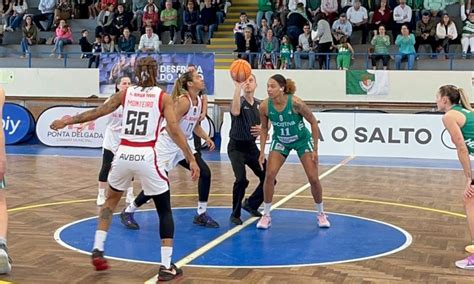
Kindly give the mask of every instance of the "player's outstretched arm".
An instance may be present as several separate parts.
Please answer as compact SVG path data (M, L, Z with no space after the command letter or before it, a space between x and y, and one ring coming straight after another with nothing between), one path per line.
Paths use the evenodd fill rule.
M113 95L103 104L99 106L94 109L90 110L69 118L56 120L50 125L50 128L54 130L58 130L72 124L81 123L91 121L104 116L111 113L117 109L121 104L122 98L125 94L125 91L119 91Z

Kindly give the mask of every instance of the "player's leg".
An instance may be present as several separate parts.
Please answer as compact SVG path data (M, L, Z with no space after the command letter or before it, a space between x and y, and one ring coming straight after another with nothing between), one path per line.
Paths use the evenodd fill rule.
M107 182L109 171L110 173L111 166L114 156L113 152L109 150L104 148L103 151L102 165L99 173L98 184L98 193L97 200L96 202L98 206L102 206L104 204L105 200L105 191L107 187Z
M241 206L245 193L247 187L249 182L246 177L245 160L245 155L243 152L231 147L228 147L228 156L230 160L235 179L233 185L232 208L232 212L230 218L231 222L237 225L241 225L242 221L240 217L241 215Z
M474 240L474 202L474 198L468 198L464 197L464 204L467 217L468 225L470 231L471 239ZM470 252L471 254L466 258L462 260L456 261L456 263L455 263L457 267L463 269L474 270L474 251L473 249L474 241L472 245L466 247L466 250Z
M11 272L11 261L8 255L7 240L8 219L7 204L6 197L6 193L4 189L4 181L1 181L0 190L0 274L5 274Z

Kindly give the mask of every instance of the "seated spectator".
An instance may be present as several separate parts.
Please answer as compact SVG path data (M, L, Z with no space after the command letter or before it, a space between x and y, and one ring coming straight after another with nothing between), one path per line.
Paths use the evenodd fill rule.
M333 23L337 16L338 6L338 1L336 0L321 0L321 14L322 12L325 16L325 17L330 24L330 25ZM313 16L312 20L314 18Z
M469 47L471 55L474 54L474 11L470 11L467 18L465 12L464 5L462 5L461 8L461 18L464 23L462 31L461 46L462 44L462 57L465 58L467 54Z
M321 7L322 1L320 0L306 0L306 10L307 18L311 20L321 11ZM337 1L336 2L337 4Z
M102 37L104 33L105 34L110 34L112 30L114 17L114 6L110 4L107 10L102 10L99 14L97 18L97 26L95 30L95 36L98 37Z
M267 32L270 28L266 19L264 18L262 18L261 21L260 26L258 29L256 38L257 42L258 46L263 38L265 37Z
M332 33L334 40L336 44L339 43L340 39L344 36L348 42L350 42L350 38L352 34L352 26L347 20L346 14L342 12L338 20L333 23L332 28Z
M145 14L144 12L142 22L143 26L141 30L142 30L142 35L144 32L146 27L151 27L153 30L153 32L158 34L158 26L160 21L160 17L157 11L156 13L153 5L148 5L147 4Z
M289 12L287 2L289 1L283 0L276 0L275 9L276 14L274 18L279 18L282 25L282 26L286 27L286 24L287 16Z
M312 37L313 41L317 42L317 52L321 54L318 56L319 68L323 69L325 65L327 69L328 67L329 55L326 55L331 52L331 48L333 44L331 29L329 24L325 18L323 14L321 14L317 22L316 34Z
M380 2L380 6L375 9L370 26L370 30L377 32L380 25L383 25L386 30L390 30L392 23L392 12L389 8L387 4L387 0L381 0Z
M183 44L186 39L186 33L190 34L192 42L195 42L197 37L196 36L196 29L199 19L199 13L197 7L195 7L195 3L192 1L188 1L187 6L186 4L186 9L183 13L183 24L181 28L181 44L182 42Z
M131 28L131 24L133 16L131 12L126 11L124 5L120 3L117 7L117 11L114 15L114 17L111 29L111 35L113 39L120 37L123 33L124 28Z
M162 23L161 28L161 32L169 31L170 33L170 40L168 44L170 45L174 44L176 29L177 31L177 24L178 14L177 10L173 8L172 4L172 0L166 0L165 9L161 11L160 19Z
M35 15L33 17L33 21L38 29L40 30L38 31L50 31L52 27L53 23L54 16L54 12L56 5L56 4L55 0L40 0L38 8L40 10L41 14ZM47 23L46 28L42 27L41 21L47 21Z
M277 67L276 55L279 51L279 38L275 37L272 28L267 31L266 37L263 38L261 42L261 54L258 67L260 70L263 66L266 69L273 69Z
M238 57L247 61L248 61L251 66L253 66L254 59L258 50L258 48L255 37L251 28L247 27L244 32L244 45L238 48Z
M244 30L248 27L252 29L253 33L256 33L257 29L255 23L251 20L248 19L246 12L241 12L240 17L240 21L236 23L233 30L235 39L235 43L237 47L238 48L242 46L243 46Z
M442 11L444 11L446 7L446 1L444 0L424 0L423 3L423 8L426 10L431 12L432 17L438 17L441 15Z
M123 6L125 11L131 13L132 9L132 0L117 0L117 8L119 4Z
M115 44L115 42L114 42L109 34L104 34L102 38L102 53L112 53L116 51Z
M288 15L287 26L287 30L286 34L288 35L291 42L292 46L297 46L298 44L298 39L300 34L303 33L303 29L304 25L308 24L309 22L304 11L304 7L302 3L298 3L295 11L291 11Z
M199 44L203 44L204 34L205 32L209 32L207 44L209 44L214 32L217 30L218 24L216 15L217 11L215 7L211 5L211 0L204 0L205 6L201 10L200 14L199 23L197 26L197 40Z
M262 18L266 18L267 23L270 23L272 19L273 13L273 2L270 0L258 0L258 9L256 17L256 22L258 26L259 29L260 27Z
M309 23L303 27L304 32L299 36L297 50L294 55L295 61L295 69L301 69L301 58L305 59L309 59L308 65L308 69L313 69L315 62L315 56L314 49L315 47L311 38L311 29Z
M457 30L454 22L452 21L447 13L444 13L440 21L436 27L437 47L437 51L440 52L444 49L445 56L447 60L449 51L450 46L453 42L458 36Z
M435 37L436 33L436 25L434 20L430 16L430 11L425 11L422 15L422 19L418 21L416 25L415 36L416 43L415 44L415 51L418 53L419 46L423 44L428 44L431 46L432 58L436 52L436 41Z
M9 22L9 19L13 13L13 1L11 0L2 0L0 3L0 12L2 24L2 33L4 32L3 28L7 26Z
M135 52L136 39L135 36L131 35L130 29L126 27L126 28L123 29L123 35L118 39L117 50L120 52Z
M413 70L416 53L414 48L415 42L415 36L412 34L410 32L407 25L402 25L401 30L401 34L398 35L395 42L399 49L399 53L395 56L396 69L399 70L401 69L401 64L402 60L407 59L408 61L407 66L407 70Z
M288 36L284 35L281 41L280 48L280 69L282 70L291 68L291 61L293 57L293 47L290 41Z
M354 51L351 45L347 41L346 37L343 36L340 40L340 43L336 45L332 45L333 48L337 49L338 52L336 57L337 69L342 70L349 70L351 62L351 57L353 60Z
M147 27L145 28L145 32L146 33L141 36L138 49L142 52L159 52L159 38L157 34L153 33L153 29L151 27Z
M92 52L92 45L88 40L88 30L85 29L81 31L82 38L79 41L79 46L80 44L82 54L81 55L81 59L85 58L89 58L92 56L88 53Z
M95 63L95 68L98 68L99 66L100 58L100 54L102 51L102 37L98 36L100 37L97 37L92 45L92 55L89 59L88 69L89 68L91 68L93 63Z
M142 26L142 20L144 12L146 8L147 2L147 0L132 0L132 11L134 15L132 21L135 30L140 30Z
M25 58L26 54L29 53L29 46L33 45L37 43L38 34L38 30L36 26L33 23L32 17L33 16L29 15L25 17L25 22L22 30L23 36L23 38L21 42L22 53L21 58Z
M13 3L13 13L10 17L8 21L8 25L5 30L12 32L16 30L16 28L20 27L23 17L26 12L28 8L27 1L25 0L15 0Z
M361 42L362 44L366 44L368 33L368 15L367 10L363 7L361 5L360 0L355 0L353 6L348 9L347 12L347 17L348 21L352 24L352 30L355 31L361 30L362 32L362 38Z
M70 0L59 0L54 11L54 26L58 25L60 20L70 20L73 15L73 9Z
M392 27L393 29L392 34L393 32L393 37L396 38L400 34L401 28L404 24L408 29L412 18L412 10L410 6L406 5L406 0L400 0L399 5L394 8L393 13L393 18L394 22Z
M377 32L375 30L374 36L371 41L371 43L373 46L373 50L370 55L371 60L372 64L372 67L375 71L377 68L377 61L382 59L383 66L383 70L387 70L388 66L388 63L390 59L389 51L390 43L390 39L388 35L386 35L386 30L384 25L380 25Z
M65 20L60 20L59 25L56 29L54 42L55 44L54 48L52 50L52 54L49 56L54 56L55 53L58 54L58 59L62 58L63 49L64 45L71 44L73 41L71 28L67 25Z
M280 41L284 34L284 26L283 26L279 17L275 17L273 20L273 22L271 28L273 31L273 35Z
M172 8L178 11L179 9L180 11L181 5L180 0L171 0L172 4ZM159 2L160 10L162 10L166 9L166 1L169 1L167 0L156 0ZM214 3L211 4L214 5Z
M158 13L159 15L159 10L158 6L154 3L154 0L147 0L147 4L146 4L144 9L143 10L144 13L147 12L148 8L148 6L153 6L154 10L154 12Z

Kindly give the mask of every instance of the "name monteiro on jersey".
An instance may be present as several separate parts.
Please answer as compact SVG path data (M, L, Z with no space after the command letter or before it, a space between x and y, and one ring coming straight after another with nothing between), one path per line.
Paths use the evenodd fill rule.
M128 93L127 98L126 105L132 107L147 108L151 108L155 105L154 104L155 101L152 101L134 100L133 97L142 98L146 97L151 98L157 97L155 93L135 92L137 93L133 92L129 94Z

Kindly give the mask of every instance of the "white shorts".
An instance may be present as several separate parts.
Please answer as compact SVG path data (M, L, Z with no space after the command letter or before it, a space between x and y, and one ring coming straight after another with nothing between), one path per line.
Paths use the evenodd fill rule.
M108 150L115 154L117 151L118 147L120 143L120 131L114 131L107 127L106 131L105 132L103 143L103 148Z
M108 177L108 182L112 188L120 191L124 191L130 187L132 178L134 177L139 178L145 195L149 196L161 194L169 190L168 178L164 170L158 167L157 162L157 155L156 150L152 147L133 147L120 145L114 157L111 170Z
M158 164L159 168L164 170L168 172L175 168L179 162L185 159L184 153L181 150L174 142L165 130L159 136L156 146L157 151L158 155ZM194 142L192 138L191 140L187 140L188 144L191 149L193 153L196 153L194 146Z

